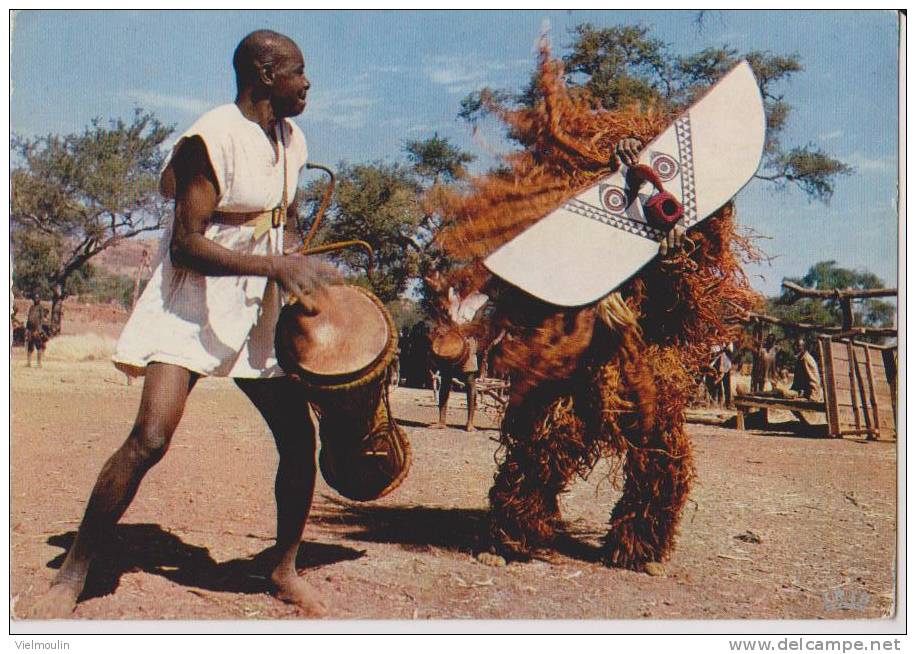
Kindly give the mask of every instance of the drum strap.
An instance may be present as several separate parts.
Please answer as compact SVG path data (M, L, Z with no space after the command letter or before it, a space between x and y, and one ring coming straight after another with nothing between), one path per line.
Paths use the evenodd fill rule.
M389 433L395 433L396 425L390 405L390 398L389 394L390 388L388 381L390 376L391 370L394 364L394 360L386 367L386 368L383 380L383 395L382 397L387 414L388 420L388 425Z
M288 208L287 167L287 155L284 135L284 131L281 127L279 134L279 140L283 164L282 199L280 205L269 210L253 212L228 212L214 211L211 217L211 222L228 225L237 226L254 227L253 240L258 240L271 229L281 228L285 226Z

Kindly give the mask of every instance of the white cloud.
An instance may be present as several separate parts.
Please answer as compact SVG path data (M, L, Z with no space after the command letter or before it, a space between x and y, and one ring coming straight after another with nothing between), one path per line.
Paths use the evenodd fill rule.
M855 168L857 172L895 172L897 167L897 156L891 155L880 157L870 157L860 151L856 151L849 155L840 159Z
M122 91L122 96L145 107L168 108L191 114L201 114L215 106L212 102L197 98L166 94L137 89Z
M445 87L446 91L451 94L460 94L476 90L484 86L497 82L499 78L504 77L504 73L512 68L531 63L526 60L513 60L508 62L488 61L475 60L472 56L436 56L425 59L423 70L424 74L434 83Z
M436 130L434 126L423 124L419 124L407 128L404 133L411 134L426 132L432 132Z
M370 65L361 67L361 71L353 80L359 83L363 83L373 78L377 78L380 75L395 75L402 74L412 71L409 67L397 65Z
M737 41L742 41L748 38L748 32L733 31L716 35L716 41L727 44Z
M832 140L838 138L844 134L843 130L835 130L830 132L818 135L818 137L821 141L825 141Z
M369 96L365 88L361 86L314 90L309 93L308 105L303 116L304 122L314 122L330 124L349 129L358 129L365 125L371 108L379 102L377 98Z
M406 72L408 70L406 67L397 65L388 65L386 66L382 65L380 66L371 66L368 68L369 72L385 73L390 74L398 74Z

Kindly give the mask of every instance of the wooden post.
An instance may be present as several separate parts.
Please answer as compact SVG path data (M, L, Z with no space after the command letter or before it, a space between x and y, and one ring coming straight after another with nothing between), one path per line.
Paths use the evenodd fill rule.
M840 296L839 298L842 314L842 325L844 330L848 330L852 329L854 320L851 302L852 297L846 296Z
M850 391L850 398L853 411L856 428L856 430L861 430L861 422L858 407L856 400L856 387L854 367L855 363L854 355L850 341L846 341L847 346L849 375Z
M833 364L831 340L829 336L818 336L818 344L822 364L820 372L822 378L825 407L827 414L829 436L835 438L841 438L837 401L837 392Z
M879 412L876 394L874 376L871 359L871 353L868 344L864 344L866 371L868 384L869 396L874 416L875 435L875 439L880 439L880 432L881 428L880 421Z
M870 413L866 400L864 386L855 351L854 343L850 340L848 343L849 361L850 366L855 372L855 381L854 385L858 387L864 416L865 424L869 440L874 440L875 436ZM855 391L854 389L850 392L855 403Z
M897 427L897 366L895 358L896 347L893 349L882 348L882 355L885 371L891 392L892 408L895 421L895 430Z

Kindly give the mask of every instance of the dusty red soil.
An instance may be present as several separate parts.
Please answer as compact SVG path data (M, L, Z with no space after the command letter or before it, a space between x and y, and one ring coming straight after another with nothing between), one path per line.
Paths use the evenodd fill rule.
M494 467L495 431L428 430L422 427L436 415L431 391L399 390L394 393L395 413L404 421L415 452L413 469L404 484L387 499L362 505L344 501L321 481L299 560L304 575L324 594L334 618L577 618L878 618L894 612L896 481L896 443L814 439L775 431L742 433L724 428L690 425L699 477L683 519L678 545L664 577L607 568L596 562L597 546L617 494L606 465L573 486L562 502L571 533L553 559L493 568L475 559ZM148 475L101 562L95 566L75 618L190 619L297 618L297 612L267 596L260 555L271 542L274 517L272 480L277 457L264 423L229 381L204 379L192 395L170 452ZM142 385L125 386L124 378L105 362L73 363L47 361L44 370L26 369L21 350L13 355L11 459L11 593L14 616L21 616L47 587L73 534L98 470L129 431ZM456 396L450 420L457 427L464 417ZM826 599L846 600L846 609ZM480 422L493 427L492 414Z

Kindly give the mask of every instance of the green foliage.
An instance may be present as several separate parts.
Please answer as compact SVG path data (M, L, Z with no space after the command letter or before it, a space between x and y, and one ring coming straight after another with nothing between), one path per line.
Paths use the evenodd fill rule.
M406 298L401 298L385 304L394 321L398 332L400 333L404 327L411 328L416 324L424 319L423 313L418 303L412 299Z
M27 297L37 292L41 297L47 298L51 296L52 279L59 268L64 247L60 236L35 230L15 230L11 232L13 288L16 292Z
M832 326L842 326L842 312L839 302L833 299L803 298L790 302L796 295L785 289L782 295L768 299L765 312L770 315L794 322L801 322ZM812 265L803 277L785 279L807 288L820 289L866 289L883 288L886 284L872 272L840 268L835 261L823 261ZM869 298L852 301L854 326L893 327L896 310L894 303L875 298ZM791 344L787 339L796 336L779 327L770 327L771 331L784 343L780 346L791 351Z
M571 29L573 39L564 56L568 84L586 88L605 108L612 109L637 103L645 107L651 105L673 112L686 108L743 58L747 60L755 73L764 102L767 122L767 139L764 159L758 178L774 183L783 189L791 185L803 191L809 199L826 202L832 197L837 178L853 173L852 168L812 145L786 148L779 139L791 116L791 105L785 101L782 88L794 74L803 70L798 55L753 51L742 53L728 46L712 47L687 55L675 55L668 44L652 36L649 28L642 26L626 26L596 27L588 22ZM519 95L487 88L471 94L462 101L459 117L473 123L484 117L491 106L531 106L541 99L536 86L530 83Z
M810 267L806 274L800 278L790 278L786 280L807 288L822 289L855 289L859 290L885 288L885 283L878 276L868 271L856 270L838 267L835 260L819 262ZM873 298L852 301L854 326L891 327L896 313L895 306L890 302ZM826 315L828 325L842 325L842 312L838 301L834 299L820 300L806 298L795 302L793 306L806 307L800 311L806 311L811 315ZM784 304L793 294L785 290L779 301ZM815 302L823 307L816 312L813 308L808 308L810 303Z
M435 134L428 139L407 141L404 147L407 163L374 162L366 164L340 163L334 195L313 245L349 240L363 240L371 245L375 254L375 266L372 277L368 278L369 260L363 249L351 248L329 256L342 268L349 282L367 287L384 302L390 303L416 288L416 283L431 270L442 265L442 254L434 246L433 237L441 222L441 216L423 203L423 196L432 186L459 183L465 175L465 165L473 161L474 157L449 143L448 139ZM321 179L299 190L303 212L313 216L300 218L300 231L304 232L314 218L314 213L327 186ZM406 315L413 316L414 307Z
M424 140L411 140L406 143L404 149L415 173L424 179L434 184L443 181L448 183L463 179L466 175L466 165L474 161L476 157L449 143L448 139L440 137L437 132L431 137Z
M129 276L113 273L87 263L81 270L80 274L71 276L68 287L69 294L80 296L82 301L101 303L115 302L126 308L130 308L132 303L134 282Z
M371 280L366 278L371 263L363 249L350 248L331 255L332 259L342 265L345 272L354 282L367 286L384 302L395 300L407 289L408 283L418 274L421 245L413 240L423 218L420 195L422 189L411 170L402 164L376 162L368 164L340 164L334 196L315 244L349 240L362 240L368 242L375 253L375 270ZM324 191L326 182L314 182L302 191L306 204L316 205Z
M504 90L493 89L486 87L476 92L472 92L460 101L460 107L457 117L475 125L480 119L487 115L487 104L503 105L515 102L524 102L527 96L533 98L533 91L530 86L526 94L516 95ZM533 100L529 100L524 103L529 105Z
M584 77L583 85L608 109L635 102L644 104L671 96L671 62L666 53L666 46L661 40L650 37L648 27L638 26L616 26L600 29L586 22L572 29L574 39L569 52L564 58L571 81Z
M796 147L787 152L777 152L766 160L765 167L770 174L758 174L759 178L775 182L781 189L790 184L795 185L803 190L810 200L819 200L825 203L832 197L836 178L852 174L853 168L831 157L812 143L802 147Z
M57 237L40 232L20 230L13 237L13 290L16 295L29 298L36 292L44 299L52 298L52 285L50 281L60 264L60 252L64 250L59 243ZM113 273L86 263L67 277L63 289L63 296L80 295L87 301L105 303L114 301L126 307L131 305L134 282L130 277Z
M63 285L65 295L71 293L72 279L98 253L124 239L160 228L168 210L157 191L159 169L164 158L160 148L173 129L163 125L152 115L137 109L130 124L118 118L106 126L96 119L81 133L28 138L13 136L11 140L11 235L15 260L14 277L21 286L46 290L56 283Z

